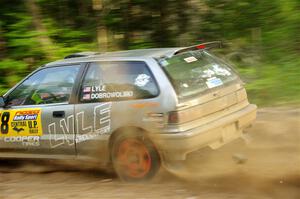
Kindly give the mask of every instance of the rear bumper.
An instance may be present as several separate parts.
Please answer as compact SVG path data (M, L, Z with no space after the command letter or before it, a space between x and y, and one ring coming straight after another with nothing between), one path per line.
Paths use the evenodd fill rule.
M249 126L256 119L256 114L257 106L250 104L244 108L212 122L206 124L190 130L178 133L166 134L162 134L156 135L152 138L154 142L158 148L161 154L164 161L182 160L186 159L187 154L200 149L204 147L209 146L214 149L218 148L229 142L241 137L243 130Z

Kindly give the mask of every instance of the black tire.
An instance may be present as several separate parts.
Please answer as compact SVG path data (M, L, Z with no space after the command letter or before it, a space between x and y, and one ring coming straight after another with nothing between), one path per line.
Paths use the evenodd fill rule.
M114 140L112 145L111 152L111 159L115 170L118 176L123 180L129 182L138 182L147 181L151 179L156 175L160 168L161 163L159 154L151 140L144 136L143 133L137 133L131 134L120 132Z

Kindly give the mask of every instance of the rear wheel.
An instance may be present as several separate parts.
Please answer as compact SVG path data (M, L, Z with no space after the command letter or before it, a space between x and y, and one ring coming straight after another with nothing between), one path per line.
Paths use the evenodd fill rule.
M154 177L158 171L160 167L160 159L159 155L152 142L147 138L142 135L126 135L121 133L115 138L112 148L112 161L116 172L121 179L126 181L135 182L148 180Z

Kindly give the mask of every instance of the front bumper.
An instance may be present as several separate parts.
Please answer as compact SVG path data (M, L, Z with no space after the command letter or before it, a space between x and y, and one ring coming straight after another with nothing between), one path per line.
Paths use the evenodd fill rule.
M243 130L249 126L256 119L256 114L257 106L250 104L244 108L212 122L200 126L180 133L164 134L155 135L152 139L162 155L163 161L167 162L168 161L185 160L187 155L192 152L196 151L204 147L209 146L214 149L216 149L222 146L227 143L232 141L242 136Z

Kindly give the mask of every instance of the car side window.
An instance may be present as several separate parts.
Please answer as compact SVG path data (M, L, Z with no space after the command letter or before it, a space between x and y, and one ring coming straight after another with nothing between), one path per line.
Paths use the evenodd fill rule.
M86 75L82 85L80 97L80 102L91 102L114 101L118 101L139 99L143 99L152 98L157 96L159 92L156 82L153 76L145 62L139 61L120 61L116 62L102 62L92 63L89 68Z
M8 95L6 103L10 106L31 105L43 104L60 103L68 102L70 98L74 84L80 68L80 65L73 66L63 66L47 68L42 69L38 71L32 75L24 81Z

